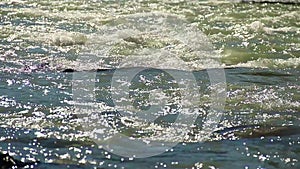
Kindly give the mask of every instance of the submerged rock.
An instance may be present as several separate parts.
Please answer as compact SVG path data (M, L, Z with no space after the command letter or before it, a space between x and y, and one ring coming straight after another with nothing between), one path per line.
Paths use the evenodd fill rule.
M0 169L5 169L16 168L20 168L28 166L35 165L38 163L36 162L22 162L19 160L15 159L7 153L8 154L4 154L0 152Z
M25 65L21 70L21 72L29 72L44 71L49 70L50 64L48 63L39 63L41 64L29 65Z
M248 129L244 131L235 132L235 135L239 136L241 138L253 138L268 137L279 136L281 137L286 136L295 135L300 133L300 129L299 127L289 126L268 127L266 126L259 126L259 127L252 129Z
M242 126L240 127L235 127L224 129L223 131L219 131L225 139L227 139L231 137L246 138L251 138L270 137L274 137L281 136L279 137L295 135L300 134L300 128L295 126Z

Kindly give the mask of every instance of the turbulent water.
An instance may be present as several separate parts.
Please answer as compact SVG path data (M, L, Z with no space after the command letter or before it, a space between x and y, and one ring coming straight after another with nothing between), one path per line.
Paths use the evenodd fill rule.
M300 4L260 3L245 3L229 1L151 1L85 1L25 0L23 1L0 1L0 152L7 152L13 157L22 161L40 161L34 168L246 168L300 168L300 35ZM93 129L99 127L97 122L82 123L82 114L94 114L93 109L77 109L82 100L93 99L97 104L98 115L114 129L110 130L105 128L105 137L109 138L115 131L137 139L141 138L164 139L177 145L161 154L146 158L125 157L116 155L105 149L90 136ZM215 89L212 78L218 78L214 70L225 73L226 85L222 88L227 101L217 107L223 110L217 126L213 129L213 133L204 139L200 133L204 127L209 122L205 120L213 106L212 94ZM197 113L185 139L172 137L172 125L185 106ZM120 86L129 85L122 80L122 73L135 72L141 70L133 79L131 85L127 86L130 97L118 97L123 88L111 85L115 80ZM132 104L134 108L146 111L153 121L143 121L139 114L134 115L127 109L120 109L115 105L123 101ZM149 105L161 100L169 101L164 110L148 112ZM89 86L81 86L82 79L87 81L95 79L91 97L78 94L87 90ZM178 103L184 90L193 94L190 100L182 105ZM197 82L186 89L179 84L189 84L189 80ZM156 65L155 69L138 69L145 65ZM180 75L181 81L176 83L171 75ZM160 51L168 51L166 55Z

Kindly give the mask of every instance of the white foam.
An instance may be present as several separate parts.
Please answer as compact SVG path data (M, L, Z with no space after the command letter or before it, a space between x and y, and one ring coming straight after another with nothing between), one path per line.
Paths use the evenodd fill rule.
M300 66L300 58L290 58L286 59L261 59L245 62L247 63L239 63L235 65L227 66L230 67L246 67L263 68L276 68L274 69L281 68L299 68Z
M101 58L110 58L116 61L110 65L118 65L120 60L124 61L136 59L135 62L142 61L146 64L157 65L161 68L169 69L190 70L188 69L195 70L214 67L220 67L219 57L220 58L219 52L215 51L208 37L201 32L197 27L197 25L186 23L182 16L165 13L153 12L155 13L140 13L132 15L126 15L119 18L114 21L115 26L112 24L101 28L99 33L89 37L85 48L90 54L94 54ZM187 66L186 67L180 62L184 62ZM124 50L128 54L123 54ZM94 67L92 62L90 67ZM117 49L117 53L113 52ZM167 52L170 54L162 54ZM84 57L82 61L86 60Z

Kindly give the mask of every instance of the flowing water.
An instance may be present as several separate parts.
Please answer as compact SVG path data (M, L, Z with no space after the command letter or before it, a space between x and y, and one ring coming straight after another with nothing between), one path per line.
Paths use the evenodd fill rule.
M258 3L244 3L225 1L179 1L164 0L134 1L32 0L22 1L0 1L0 150L22 161L40 161L34 168L197 168L300 168L300 35L300 4ZM81 72L89 72L96 79L93 99L97 104L101 114L117 129L105 131L108 137L117 130L125 135L137 138L152 136L163 128L171 125L182 110L176 103L182 90L170 75L193 76L198 83L187 89L196 94L186 104L196 110L199 116L192 125L188 138L179 141L171 137L170 131L160 133L160 137L169 138L168 142L179 142L176 146L159 155L146 158L122 157L109 152L89 137L94 124L87 127L80 121L82 112L76 111L75 105L80 103L73 96L83 88L74 89L74 81L81 77ZM168 106L169 111L149 112L157 119L153 122L142 121L129 113L119 112L115 105L113 92L118 93L118 88L111 85L118 72L131 72L141 65L143 61L150 65L159 65L159 69L145 69L135 76L130 87L130 98L120 98L143 110L149 110L149 91L159 98L167 96L172 98ZM226 100L221 118L209 138L204 140L199 135L213 101L210 99L213 88L209 68L216 68L225 72L226 82ZM153 52L164 48L175 55L163 55ZM124 69L118 66L124 59L128 62ZM171 19L167 25L159 22L165 18ZM172 29L184 30L172 35ZM150 24L142 24L150 17ZM132 32L133 28L140 33ZM165 91L156 92L159 88ZM85 58L86 54L93 57ZM136 18L142 20L137 23Z

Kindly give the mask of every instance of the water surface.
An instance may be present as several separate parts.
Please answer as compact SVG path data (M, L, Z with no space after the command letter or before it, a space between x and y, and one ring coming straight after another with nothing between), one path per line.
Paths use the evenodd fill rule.
M49 1L32 0L28 1L0 1L0 148L1 152L7 152L14 157L23 161L41 161L35 168L185 168L300 168L300 122L299 118L300 96L299 68L300 58L300 8L298 4L236 3L225 1L144 1L140 2L114 1ZM97 42L97 38L106 37L105 31L115 29L121 20L130 14L141 15L146 12L155 12L159 15L175 15L186 20L185 24L195 26L208 37L215 48L216 55L203 57L190 52L188 46L182 46L171 38L161 34L153 38L149 33L125 39L114 45L108 56L100 55L98 61L91 67L84 67L92 71L99 70L96 74L95 96L96 102L103 106L103 113L114 107L110 91L112 77L121 59L128 58L141 48L157 48L172 47L189 66L189 71L196 77L197 85L194 89L199 91L199 101L193 104L201 114L207 113L210 106L210 82L205 68L215 66L216 60L225 71L227 86L225 110L219 126L209 140L203 142L195 136L201 129L203 121L201 117L197 119L190 138L164 153L157 156L142 159L120 157L106 151L93 142L88 136L88 131L84 130L74 110L72 87L73 71L81 67L77 58L85 51L92 53L99 52L102 46ZM152 91L156 88L148 88L139 83L138 75L131 90L137 88ZM154 68L144 72L144 76L151 80L151 75L162 76ZM125 134L140 137L137 133L141 129L123 130ZM147 102L147 96L132 94L142 103ZM171 122L176 114L162 118L166 122ZM174 72L178 74L188 71L179 67ZM170 84L162 81L162 85L173 86ZM193 31L187 38L193 38ZM166 88L171 93L176 91ZM162 29L157 24L157 30ZM164 123L159 121L158 125Z

